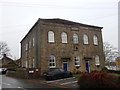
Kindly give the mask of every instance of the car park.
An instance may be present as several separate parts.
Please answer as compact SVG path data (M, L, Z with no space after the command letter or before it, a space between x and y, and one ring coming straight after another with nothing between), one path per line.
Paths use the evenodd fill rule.
M50 69L43 73L44 78L47 80L52 80L65 78L72 77L73 76L71 72L63 70L64 69L56 68L50 68Z

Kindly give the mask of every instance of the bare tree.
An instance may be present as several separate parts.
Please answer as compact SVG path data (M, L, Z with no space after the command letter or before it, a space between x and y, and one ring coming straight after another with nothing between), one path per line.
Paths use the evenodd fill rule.
M115 58L118 57L118 49L114 47L110 44L107 42L104 43L104 47L105 61L106 65L110 67L111 66L111 62L115 62Z
M8 56L11 56L9 47L8 46L6 42L1 42L0 40L0 58L2 58L4 53L5 54Z

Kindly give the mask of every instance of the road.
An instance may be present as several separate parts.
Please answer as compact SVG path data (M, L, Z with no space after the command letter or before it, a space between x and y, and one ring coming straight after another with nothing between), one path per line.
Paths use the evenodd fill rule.
M0 88L2 88L2 90L8 90L8 88L11 90L29 90L34 89L32 90L36 89L34 90L38 89L51 88L61 88L61 90L64 90L62 89L67 87L63 86L53 84L47 83L46 83L43 81L37 80L39 81L32 80L20 79L9 77L4 75L0 75L0 82L1 80L0 84ZM69 90L71 89L66 89Z
M57 85L65 86L71 88L78 88L78 86L77 82L78 82L77 78L73 77L71 78L67 78L61 79L50 81L44 81L44 82Z

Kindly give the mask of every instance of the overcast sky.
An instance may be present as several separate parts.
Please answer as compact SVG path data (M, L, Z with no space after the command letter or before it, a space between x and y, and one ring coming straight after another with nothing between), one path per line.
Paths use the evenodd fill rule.
M39 18L58 18L65 19L81 23L99 26L103 27L102 32L103 36L103 40L104 42L108 42L117 48L118 46L118 1L120 0L0 0L0 41L4 41L7 42L8 45L11 50L11 54L13 55L13 58L20 58L20 47L20 42L30 29L33 25L38 19Z

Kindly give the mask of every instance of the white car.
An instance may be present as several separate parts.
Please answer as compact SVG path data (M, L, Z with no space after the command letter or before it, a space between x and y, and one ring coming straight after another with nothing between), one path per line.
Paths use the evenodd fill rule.
M0 74L6 74L7 70L7 68L0 68Z

